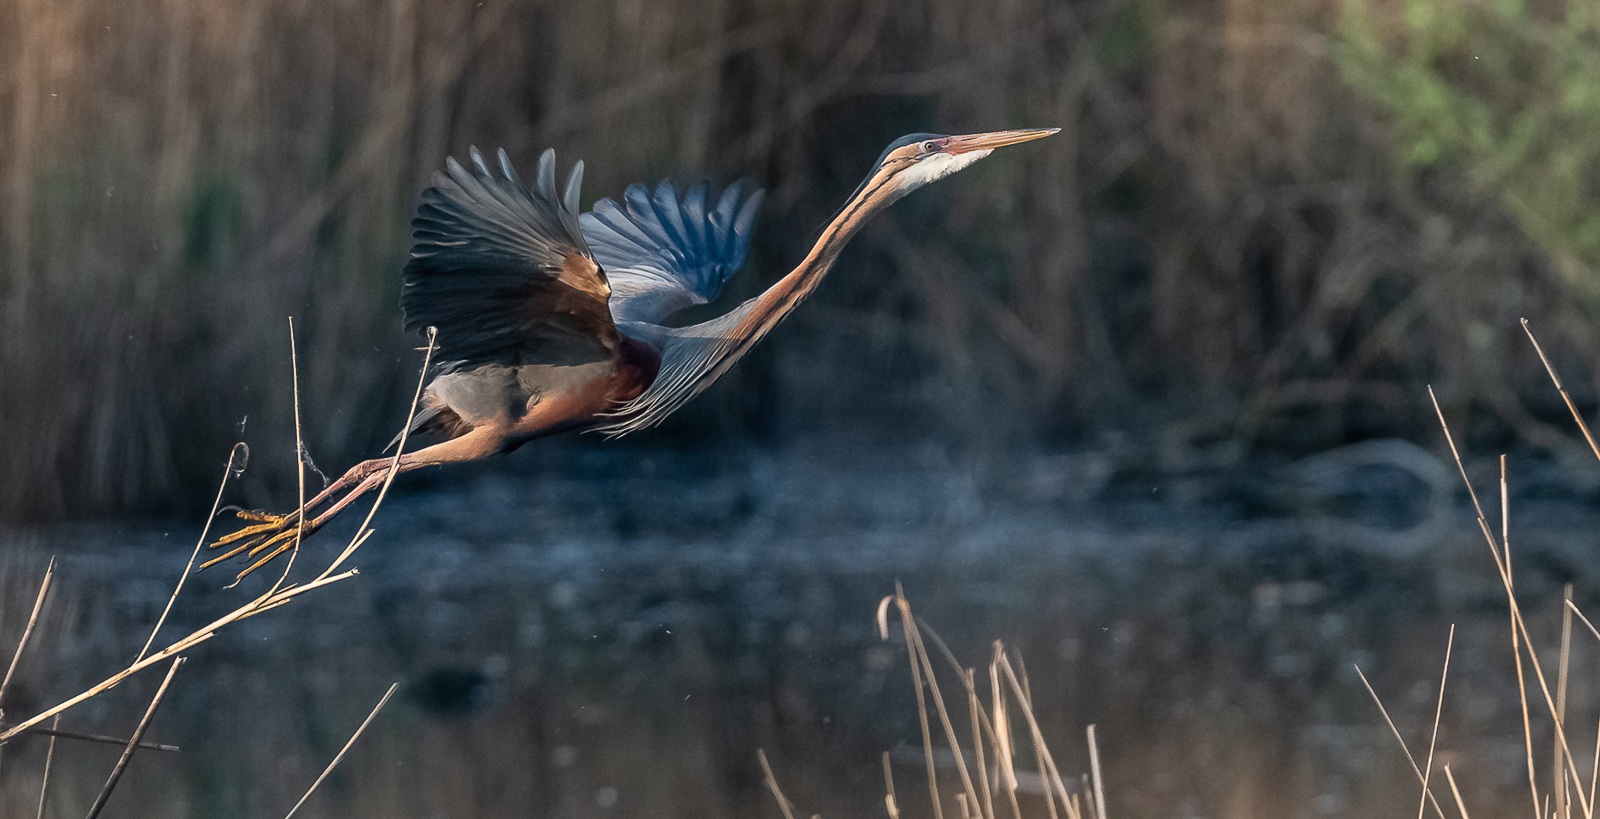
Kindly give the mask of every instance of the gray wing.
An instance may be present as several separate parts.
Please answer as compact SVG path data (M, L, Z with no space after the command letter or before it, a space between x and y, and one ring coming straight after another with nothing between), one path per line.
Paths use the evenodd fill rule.
M737 182L725 189L713 203L706 183L697 184L681 195L670 181L662 181L652 192L642 185L629 186L621 204L604 198L579 220L595 259L607 272L612 291L610 310L616 323L639 322L658 324L678 310L715 299L726 279L741 266L749 246L752 224L765 192Z
M452 158L425 193L412 224L414 240L411 259L405 269L402 302L407 330L424 331L429 325L438 329L438 356L445 371L494 362L512 366L531 363L571 364L608 358L620 341L607 304L612 289L583 238L577 215L583 163L576 163L560 196L556 189L554 151L546 151L539 160L535 185L523 185L503 149L499 153L500 175L493 175L476 148L470 151L471 173Z

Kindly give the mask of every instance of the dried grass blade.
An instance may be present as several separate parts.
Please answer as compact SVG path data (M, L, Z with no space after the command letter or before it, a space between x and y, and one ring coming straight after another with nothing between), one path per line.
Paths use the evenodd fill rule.
M363 722L359 726L334 758L323 771L301 798L286 815L286 819L293 816L304 804L346 755L350 749L386 704L398 688L398 682L392 684Z
M186 659L182 657L176 657L137 727L88 814L87 819L95 819L99 815L120 779L167 691L178 669Z

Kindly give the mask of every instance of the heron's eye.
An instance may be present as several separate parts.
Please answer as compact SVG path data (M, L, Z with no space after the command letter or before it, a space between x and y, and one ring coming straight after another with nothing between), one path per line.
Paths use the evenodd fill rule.
M921 146L921 150L925 153L932 153L938 150L938 146L935 141L930 140L928 141L924 141Z

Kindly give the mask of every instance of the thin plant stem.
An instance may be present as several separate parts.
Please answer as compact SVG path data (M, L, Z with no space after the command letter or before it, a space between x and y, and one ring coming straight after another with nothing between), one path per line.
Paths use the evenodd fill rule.
M242 451L247 462L249 450L245 443L239 442L231 449L227 464L210 512L194 549L162 613L134 662L143 659L153 644L179 595L207 539L229 479L234 473L236 460Z
M49 743L41 781L36 819L43 819L46 801L48 784L53 762L53 758L56 741L55 729L59 723L59 715L52 720L51 738Z
M1455 625L1452 624L1449 632L1435 715L1430 736L1430 742L1426 764L1423 769L1423 793L1419 798L1418 819L1422 819L1430 793L1429 786L1440 721L1453 644Z
M163 699L178 669L186 659L182 657L176 657L150 704L88 814L87 819L95 819L100 814L137 748L139 741L147 729L156 711Z
M29 619L3 679L0 679L0 715L3 715L4 694L8 689L26 647L36 626L43 604L53 580L55 558L51 557L31 612Z
M1463 819L1470 819L1469 815L1448 763L1442 766L1456 804Z
M1087 728L1087 741L1090 755L1096 813L1097 819L1107 819L1099 753L1096 738L1095 725L1091 724Z
M1522 327L1529 338L1547 372L1564 401L1595 456L1600 460L1600 448L1582 417L1570 395L1565 389L1563 384L1541 346L1531 331L1528 320L1523 317L1520 321Z
M337 569L363 544L370 533L369 527L378 509L382 504L390 487L397 476L399 463L405 447L427 378L428 370L437 347L437 328L430 325L427 329L428 343L416 390L385 479L371 508L347 547L324 571L318 579L325 577Z
M882 752L882 764L885 782L885 804L887 813L890 819L899 819L899 813L891 767L891 756L889 752Z
M765 782L777 801L780 808L786 819L795 819L792 804L782 792L763 749L758 749L758 758L764 774Z
M1431 792L1426 777L1416 763L1415 759L1382 702L1360 668L1355 666L1358 676L1379 708L1381 713L1400 746L1419 781L1423 783L1425 797L1433 803L1435 809L1441 819L1445 819L1445 815Z
M286 815L286 819L293 817L334 769L342 760L357 740L390 699L397 689L399 682L392 684L383 696L341 749L301 798Z

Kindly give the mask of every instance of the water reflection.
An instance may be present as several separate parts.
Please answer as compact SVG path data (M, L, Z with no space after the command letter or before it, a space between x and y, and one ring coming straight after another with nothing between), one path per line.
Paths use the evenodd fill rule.
M1418 496L1449 514L1393 515L1393 492L1376 520L1289 501L1289 477L1312 468L1287 464L1262 483L1204 474L1113 474L1088 455L964 465L935 451L770 456L744 451L694 459L591 453L564 477L471 472L392 500L379 516L379 535L357 557L362 576L245 623L193 651L150 735L185 751L138 756L110 807L137 816L282 816L393 680L403 690L311 804L323 816L775 817L754 753L764 747L789 797L808 815L884 814L880 753L891 751L903 813L928 816L917 719L903 640L878 641L872 613L897 581L966 664L984 666L996 638L1019 651L1062 773L1088 771L1082 727L1098 724L1112 816L1357 816L1409 808L1420 791L1352 668L1365 670L1414 747L1424 747L1448 624L1460 623L1440 745L1475 812L1524 808L1528 796L1502 598L1484 549L1453 496ZM61 554L61 585L8 714L46 707L128 663L154 621L197 532L74 528L6 537L0 634L14 640L46 554ZM1536 517L1520 551L1530 619L1551 625L1560 581L1593 563L1570 535L1594 516L1572 505ZM54 815L83 815L118 749L62 744L50 785ZM68 713L62 727L126 734L158 681L153 674ZM207 573L193 583L166 634L187 633L261 589ZM36 737L6 749L0 781L7 816L33 810L45 744ZM333 530L310 543L304 561L326 560L341 544ZM1590 720L1597 691L1575 681L1570 708ZM1060 473L1078 464L1095 490ZM1577 672L1593 672L1591 651L1575 658Z

